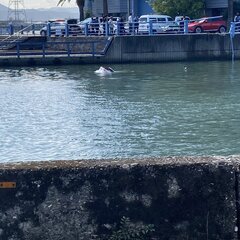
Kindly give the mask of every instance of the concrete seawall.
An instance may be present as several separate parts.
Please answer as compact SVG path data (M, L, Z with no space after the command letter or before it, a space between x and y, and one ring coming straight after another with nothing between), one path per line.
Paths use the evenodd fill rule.
M232 60L232 52L230 38L229 34L191 34L187 35L181 34L167 35L146 36L115 36L111 42L105 55L101 56L93 56L84 54L77 56L73 56L69 57L65 56L51 56L41 57L37 56L11 57L0 56L0 66L47 65L66 64L90 64L113 63L122 63L155 62L178 61L207 60ZM235 59L240 59L240 35L236 35L234 38L234 51ZM65 42L70 40L67 38L48 38L48 42L60 41ZM97 39L98 41L109 39L106 37L92 37L88 36L87 41L93 41ZM86 37L72 37L70 41L86 41ZM79 48L84 48L82 44Z
M21 239L28 240L44 240L49 239L53 240L108 239L124 239L123 234L133 235L133 232L144 235L144 239L177 240L201 240L205 239L212 240L235 240L239 239L237 230L239 226L239 171L240 157L234 157L226 158L222 157L169 157L165 158L129 160L125 159L103 160L35 162L28 163L0 164L0 240L17 240ZM125 216L128 220L124 226L119 223ZM120 238L113 238L116 234ZM140 239L135 235L134 239Z

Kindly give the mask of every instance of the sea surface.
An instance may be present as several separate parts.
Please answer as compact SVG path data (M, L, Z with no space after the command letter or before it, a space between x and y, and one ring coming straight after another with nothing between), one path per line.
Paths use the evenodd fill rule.
M90 159L165 156L188 156L231 155L240 154L240 62L222 61L211 62L195 62L144 64L110 65L115 71L112 75L100 76L93 72L101 66L97 65L63 66L49 67L0 68L0 162L32 161L39 160L63 160Z

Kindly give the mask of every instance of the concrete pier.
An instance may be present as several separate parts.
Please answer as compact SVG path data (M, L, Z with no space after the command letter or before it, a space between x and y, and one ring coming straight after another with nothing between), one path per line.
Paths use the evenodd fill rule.
M29 162L0 164L0 240L7 240L11 239L18 240L49 239L54 240L109 239L117 234L120 238L123 233L129 234L140 229L142 234L146 234L144 239L201 240L205 239L212 240L236 240L240 238L238 232L239 226L239 171L240 157L164 157L160 158L138 159L122 159L70 161ZM127 226L122 227L121 222L124 217L128 219ZM152 231L147 231L150 225ZM125 229L121 233L120 229Z

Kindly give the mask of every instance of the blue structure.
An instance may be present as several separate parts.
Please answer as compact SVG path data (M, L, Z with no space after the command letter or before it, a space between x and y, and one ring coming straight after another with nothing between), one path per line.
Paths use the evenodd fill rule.
M154 11L150 5L145 1L147 0L132 0L135 1L135 6L137 6L137 8L135 12L135 15L139 16L147 14L151 14L155 12Z
M134 16L141 16L141 15L154 13L154 11L146 0L108 0L108 7L109 15L116 16L123 16L127 17L131 12ZM85 5L85 10L90 12L95 16L102 16L103 12L102 3L102 1L98 1L86 0Z

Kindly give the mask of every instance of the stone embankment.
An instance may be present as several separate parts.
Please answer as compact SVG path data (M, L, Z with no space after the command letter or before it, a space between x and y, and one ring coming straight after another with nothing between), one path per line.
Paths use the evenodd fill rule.
M127 159L68 161L57 161L10 163L0 164L0 240L31 240L36 239L41 240L122 239L123 234L135 235L134 240L138 239L137 234L144 236L144 239L175 240L208 240L239 240L238 230L239 226L239 173L240 157L169 157L142 159Z

